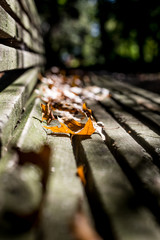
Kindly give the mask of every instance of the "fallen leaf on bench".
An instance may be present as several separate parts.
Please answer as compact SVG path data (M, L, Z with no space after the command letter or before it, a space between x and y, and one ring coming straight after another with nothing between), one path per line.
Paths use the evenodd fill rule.
M83 129L75 133L77 135L92 135L95 131L95 127L94 129L93 123L90 117L89 116L88 120L85 125Z
M79 205L76 213L75 214L71 223L71 231L75 240L102 240L102 239L98 234L90 223L83 211L81 205Z
M84 168L86 167L84 165L80 165L77 169L77 174L80 178L81 180L85 187L86 184L86 180L84 172L86 170Z
M95 131L95 129L92 122L91 118L88 118L88 120L84 126L83 128L78 131L73 131L68 127L71 126L69 127L74 127L74 130L76 126L79 127L84 125L80 123L73 120L66 122L66 124L64 124L62 119L58 118L59 122L61 126L62 127L54 126L53 127L43 126L43 127L50 130L54 133L60 133L76 135L89 135L89 136L93 134ZM68 125L68 126L66 125L67 123Z
M71 134L75 134L72 130L68 128L65 124L60 122L61 127L55 126L51 127L53 126L50 127L46 126L42 126L45 128L50 130L54 133L58 133Z
M99 101L105 98L109 97L109 92L107 89L96 86L90 86L84 87L84 83L79 76L75 75L67 75L66 71L57 71L57 74L53 74L52 71L47 73L45 77L40 76L39 78L43 84L41 86L38 92L38 94L41 99L47 105L41 104L42 116L42 121L45 119L48 125L52 120L58 119L60 126L44 126L44 128L51 130L53 133L58 134L76 135L91 136L94 132L99 133L103 140L105 140L105 136L104 131L102 126L97 123L92 114L92 110L88 108L84 102L87 99L91 99ZM84 125L85 119L86 123Z

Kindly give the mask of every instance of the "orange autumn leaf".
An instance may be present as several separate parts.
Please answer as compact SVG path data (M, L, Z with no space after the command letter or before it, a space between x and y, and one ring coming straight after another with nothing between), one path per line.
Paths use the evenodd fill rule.
M80 178L82 182L84 185L85 187L86 183L86 180L84 172L84 165L80 165L77 169L77 174Z
M50 130L54 133L58 133L71 134L75 134L72 130L68 128L65 124L60 122L61 127L55 126L51 127L43 126L45 128Z
M83 129L77 132L76 131L76 135L89 135L89 136L93 134L95 131L95 129L92 122L91 118L88 118L88 120L85 125Z
M91 119L89 117L88 120L83 128L76 132L72 131L68 126L61 122L60 123L61 127L56 126L50 127L45 126L43 127L50 130L54 133L62 133L66 134L79 135L89 135L89 136L93 134L95 132L95 128L94 127ZM75 124L76 124L76 122L80 125L81 123L78 122L74 120L70 121ZM59 120L60 122L60 119Z

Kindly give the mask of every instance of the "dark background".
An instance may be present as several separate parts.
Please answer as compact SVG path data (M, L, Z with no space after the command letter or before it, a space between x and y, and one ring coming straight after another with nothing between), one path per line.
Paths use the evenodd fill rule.
M159 72L160 68L160 4L159 0L148 1L144 0L42 0L44 1L35 0L39 12L42 20L42 29L44 36L46 50L47 64L47 68L51 66L56 65L70 68L97 69L104 69L109 71L129 73L152 72Z

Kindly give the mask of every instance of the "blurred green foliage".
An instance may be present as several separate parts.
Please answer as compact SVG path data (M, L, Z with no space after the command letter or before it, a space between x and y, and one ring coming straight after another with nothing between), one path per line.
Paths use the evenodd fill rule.
M141 0L56 0L45 0L41 1L35 0L37 6L42 18L42 27L45 41L48 66L54 65L62 65L68 67L84 67L105 68L114 71L158 71L160 63L160 6L158 0L151 1Z

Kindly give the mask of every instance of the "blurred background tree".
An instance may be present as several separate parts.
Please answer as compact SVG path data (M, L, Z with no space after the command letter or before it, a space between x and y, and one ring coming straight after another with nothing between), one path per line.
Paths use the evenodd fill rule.
M150 72L159 71L160 59L160 4L158 0L151 1L139 0L54 0L45 0L41 1L36 0L37 7L42 19L42 28L45 41L47 61L47 67L55 65L63 66L73 68L81 67L85 68L104 69L111 71L136 72Z

